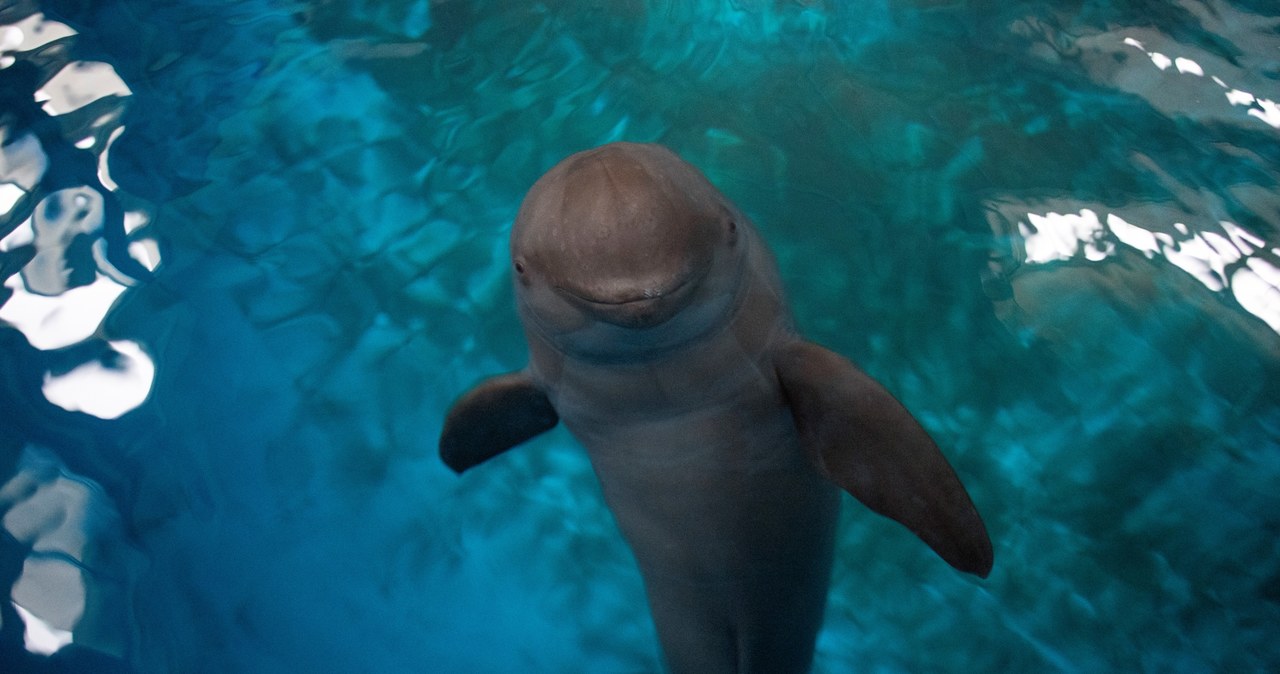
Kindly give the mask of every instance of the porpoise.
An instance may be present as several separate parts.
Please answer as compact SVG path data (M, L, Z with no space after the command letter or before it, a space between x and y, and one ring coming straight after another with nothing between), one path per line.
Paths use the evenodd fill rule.
M796 334L774 260L750 220L695 168L658 144L615 143L571 155L535 182L519 209L510 240L517 305L531 357L527 368L485 380L460 397L446 415L439 451L445 464L459 474L563 422L587 452L608 505L639 566L664 657L671 672L700 674L805 672L811 663L828 591L841 488L873 510L906 526L953 567L985 578L992 567L993 551L984 523L951 466L919 423L892 395L850 361Z

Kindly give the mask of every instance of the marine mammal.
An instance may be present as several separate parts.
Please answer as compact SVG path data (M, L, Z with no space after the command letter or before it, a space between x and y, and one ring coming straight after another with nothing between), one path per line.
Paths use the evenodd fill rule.
M956 474L924 430L888 392L843 357L799 337L792 324L773 259L749 219L695 168L659 145L616 143L571 155L534 183L520 208L510 237L517 306L531 355L526 369L485 380L462 396L448 412L440 440L441 460L460 473L562 422L586 449L606 500L640 567L665 660L675 672L804 672L810 665L829 583L840 487L872 509L905 525L955 568L985 577L992 567L992 547L983 522Z

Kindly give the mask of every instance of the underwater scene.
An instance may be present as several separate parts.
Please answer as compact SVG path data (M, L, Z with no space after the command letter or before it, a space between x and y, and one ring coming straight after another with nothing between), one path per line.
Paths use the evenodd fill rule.
M752 220L773 253L799 333L855 362L911 410L953 466L987 525L995 560L988 578L958 573L905 528L843 495L826 606L812 672L1272 672L1280 670L1280 68L1280 8L1262 0L996 2L989 0L540 0L7 0L0 2L0 571L0 672L269 673L294 672L664 672L664 664L640 573L581 445L561 426L458 476L441 461L437 445L449 405L482 377L523 368L530 358L515 305L509 235L524 193L564 156L613 141L659 142L699 169Z

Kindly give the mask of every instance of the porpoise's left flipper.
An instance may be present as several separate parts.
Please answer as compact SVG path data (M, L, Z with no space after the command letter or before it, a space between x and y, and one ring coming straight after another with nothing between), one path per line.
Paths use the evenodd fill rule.
M884 388L842 356L816 345L798 340L780 348L775 355L775 367L798 428L803 447L822 474L876 512L905 525L954 568L986 578L993 564L992 546L984 524L963 485L934 442L909 412Z
M460 473L554 427L560 418L545 394L524 371L488 378L466 393L453 404L446 417L440 439L439 450L442 461L455 472Z

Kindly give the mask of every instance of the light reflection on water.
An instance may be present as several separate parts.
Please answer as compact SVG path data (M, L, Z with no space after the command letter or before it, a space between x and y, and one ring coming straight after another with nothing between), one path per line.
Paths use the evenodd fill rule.
M799 322L810 336L854 357L912 407L953 459L987 519L997 546L996 573L982 585L954 577L895 530L849 506L816 671L1263 671L1280 657L1264 626L1280 619L1278 412L1280 301L1274 60L1278 20L1221 0L1053 11L1026 4L967 13L946 3L634 2L332 2L281 6L256 0L174 6L122 0L108 15L69 7L63 24L14 7L0 10L0 67L36 64L45 82L18 101L46 115L43 137L0 116L0 269L6 274L0 320L23 337L0 362L8 434L0 445L5 555L42 560L66 574L61 601L34 601L17 574L4 634L22 619L31 652L54 652L62 641L35 643L39 629L144 671L653 671L658 665L639 581L579 450L560 433L457 481L434 460L433 440L446 402L480 374L519 366L524 358L508 290L505 232L524 189L568 152L616 139L663 141L700 167L759 222L779 258ZM111 553L40 557L52 532L71 532Z

